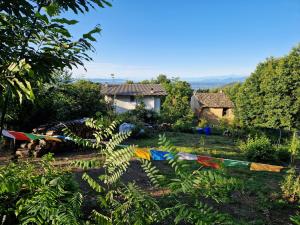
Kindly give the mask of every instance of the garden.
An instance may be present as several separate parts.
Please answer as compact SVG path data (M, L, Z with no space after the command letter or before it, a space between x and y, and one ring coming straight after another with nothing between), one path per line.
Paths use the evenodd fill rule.
M127 132L118 133L118 123L113 121L108 128L102 120L88 119L85 124L95 130L96 143L75 135L67 127L63 131L79 145L84 147L80 150L46 155L41 159L20 159L18 163L3 165L1 175L1 207L4 224L12 224L18 222L22 224L32 223L77 224L202 224L293 224L299 221L297 214L300 195L299 188L299 152L300 144L296 134L284 139L280 145L273 143L272 138L262 133L253 137L225 136L222 127L213 127L209 135L203 133L199 134L196 130L188 132L176 131L172 129L168 131L152 130L151 133L136 136ZM194 159L181 159L179 153L187 153L191 156L209 156L215 159L229 159L238 162L255 162L283 167L278 171L269 171L265 169L250 170L250 166L237 165L227 166L221 162L218 168ZM162 160L150 160L136 154L137 149L149 150L154 149L170 152L176 157L166 157Z

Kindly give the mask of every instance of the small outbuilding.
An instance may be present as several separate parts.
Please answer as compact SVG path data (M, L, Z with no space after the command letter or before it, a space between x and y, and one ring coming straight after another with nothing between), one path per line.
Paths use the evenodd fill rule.
M234 105L233 103L225 93L221 92L219 93L195 93L191 98L191 107L200 120L203 119L207 120L211 123L219 123L221 119L226 121L229 122L233 121L234 117L233 108L234 110Z
M161 106L161 98L167 94L164 88L159 84L105 84L101 86L101 94L104 95L106 102L113 105L113 107L116 113L123 113L135 109L138 104L144 103L146 109L155 111L159 113Z

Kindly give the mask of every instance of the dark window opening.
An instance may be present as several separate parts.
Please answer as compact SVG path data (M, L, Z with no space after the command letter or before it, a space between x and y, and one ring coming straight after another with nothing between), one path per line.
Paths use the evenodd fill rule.
M223 117L228 115L229 111L229 109L227 108L223 108L222 115Z
M135 96L130 96L130 102L135 102Z

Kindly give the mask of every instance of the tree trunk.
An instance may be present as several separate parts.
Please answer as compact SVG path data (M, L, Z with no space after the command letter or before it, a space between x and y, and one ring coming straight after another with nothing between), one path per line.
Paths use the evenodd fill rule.
M280 145L282 136L282 131L280 127L279 130L279 134L278 145Z
M4 104L3 107L1 116L0 127L0 137L2 136L2 132L4 125L5 120L5 116L6 114L9 101L9 93L7 92L5 96Z

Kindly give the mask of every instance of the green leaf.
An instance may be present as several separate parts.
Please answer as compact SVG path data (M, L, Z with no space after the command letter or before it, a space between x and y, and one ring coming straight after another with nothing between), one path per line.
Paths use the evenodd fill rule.
M69 20L65 18L56 18L51 20L54 22L61 23L62 24L73 25L78 23L78 21L76 20Z
M49 20L47 16L48 15L43 15L39 12L36 12L35 16L42 20L43 21L47 24L49 24Z
M92 35L96 33L100 33L101 32L101 28L98 26L97 25L94 29L85 34L83 34L83 38L88 39L92 41L96 41L96 40Z

